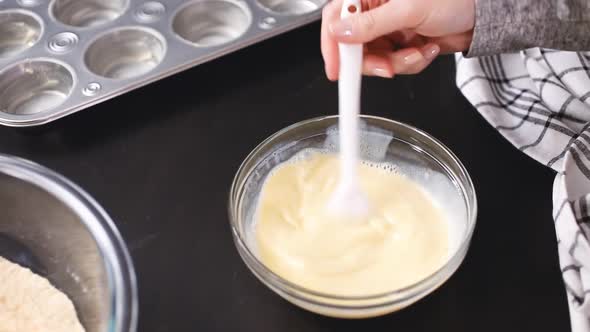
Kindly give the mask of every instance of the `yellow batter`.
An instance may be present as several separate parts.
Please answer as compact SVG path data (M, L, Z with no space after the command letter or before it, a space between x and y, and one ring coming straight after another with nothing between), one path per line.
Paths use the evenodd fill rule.
M446 219L426 192L410 180L390 170L387 164L361 164L359 170L361 186L369 198L371 213L362 220L345 220L335 217L328 212L326 206L338 180L338 160L336 155L315 153L310 156L282 164L275 168L264 183L257 207L255 232L258 252L264 264L277 274L290 281L311 290L340 296L361 296L381 294L399 289L419 281L442 267L448 256L448 225Z

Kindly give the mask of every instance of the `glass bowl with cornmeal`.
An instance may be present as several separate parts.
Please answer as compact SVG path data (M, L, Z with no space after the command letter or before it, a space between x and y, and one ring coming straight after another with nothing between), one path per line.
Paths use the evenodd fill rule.
M9 332L41 331L46 332L136 332L138 310L136 276L127 248L114 223L96 201L77 186L62 176L37 164L20 159L0 154L0 249L0 331Z
M238 170L230 191L229 212L234 241L241 257L254 275L275 292L297 306L324 315L343 318L364 318L382 315L402 309L429 294L446 281L459 267L467 253L476 222L477 204L474 187L467 171L455 155L441 143L426 133L407 125L383 118L368 116L361 116L358 173L360 187L368 202L368 213L361 215L336 213L329 203L339 181L338 116L330 116L303 121L282 130L268 138L252 151Z

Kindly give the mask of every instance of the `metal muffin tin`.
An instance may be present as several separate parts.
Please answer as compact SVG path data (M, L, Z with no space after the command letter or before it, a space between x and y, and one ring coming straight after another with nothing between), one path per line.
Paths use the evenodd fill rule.
M172 0L150 1L126 0L0 0L0 124L15 127L36 126L50 122L160 79L319 19L321 7L327 0Z

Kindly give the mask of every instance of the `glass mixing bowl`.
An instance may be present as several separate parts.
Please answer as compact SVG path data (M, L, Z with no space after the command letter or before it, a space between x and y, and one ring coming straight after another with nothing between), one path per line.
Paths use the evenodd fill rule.
M338 116L328 116L300 122L282 130L268 138L252 151L238 170L231 188L229 203L229 213L233 239L240 255L253 274L272 290L290 302L307 310L328 316L346 318L364 318L386 314L403 308L417 301L436 289L457 270L467 253L476 222L477 202L473 184L465 168L454 154L441 143L426 133L407 125L383 118L368 116L361 116L361 157L365 160L375 162L387 162L394 165L397 171L419 184L428 191L447 216L449 223L450 252L446 264L429 276L410 286L385 293L350 297L322 293L303 288L279 276L265 266L258 256L254 239L255 213L259 193L266 178L272 169L304 149L320 149L326 151L338 152Z
M113 222L98 204L87 194L75 185L61 176L41 166L21 159L0 155L0 250L0 254L10 260L24 266L45 277L72 300L80 320L87 332L135 332L137 319L137 291L134 269L127 249Z

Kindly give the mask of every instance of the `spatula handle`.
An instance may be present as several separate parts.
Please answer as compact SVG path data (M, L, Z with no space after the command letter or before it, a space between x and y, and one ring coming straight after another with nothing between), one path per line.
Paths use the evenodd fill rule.
M340 115L339 119L341 164L341 175L343 181L351 181L355 182L358 176L357 173L359 150L358 124L360 111L360 101L362 69L362 44L341 44L339 46L340 61L339 84L339 109ZM341 12L341 18L345 18L357 14L361 12L361 7L360 0L344 0L343 6ZM356 182L350 185L356 185Z

